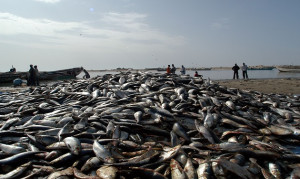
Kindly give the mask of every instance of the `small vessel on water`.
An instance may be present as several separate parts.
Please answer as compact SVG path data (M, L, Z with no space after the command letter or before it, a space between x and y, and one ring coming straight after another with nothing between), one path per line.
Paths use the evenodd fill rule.
M276 67L270 66L264 66L261 65L257 66L250 66L249 65L248 70L272 70Z
M75 67L77 68L72 68L54 71L40 71L39 74L39 80L59 80L76 78L76 76L80 74L83 70L83 68L81 67ZM12 83L13 81L14 80L18 78L23 79L28 79L29 72L4 72L2 73L0 73L0 83Z
M300 70L300 66L286 65L284 66L279 66L275 67L280 71L278 72L296 72L297 73L298 72L299 74Z
M193 71L197 70L198 71L204 71L213 69L210 67L200 67L198 68L188 68L189 70L193 70Z

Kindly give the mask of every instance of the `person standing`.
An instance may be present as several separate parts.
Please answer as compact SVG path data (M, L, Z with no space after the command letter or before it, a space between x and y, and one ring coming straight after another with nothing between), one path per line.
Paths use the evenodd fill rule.
M242 71L243 75L243 79L246 79L244 78L248 79L247 69L248 69L247 65L244 63L243 62Z
M34 66L35 74L35 82L36 86L39 86L39 71L37 67L37 65Z
M239 79L238 70L240 69L238 65L236 63L232 68L232 69L234 72L233 78L234 80L236 76L236 79Z
M176 68L174 65L175 64L172 64L171 73L174 74L175 74Z
M182 65L181 71L180 71L182 75L185 75L186 71L184 66Z
M28 79L27 84L29 86L34 86L36 82L35 83L36 76L35 69L34 69L32 64L31 63L30 67Z
M91 78L90 77L90 76L88 72L84 69L83 70L85 74L83 77L85 79Z
M166 71L167 74L170 74L171 73L171 69L169 64Z
M10 72L16 72L16 68L12 66L12 69L11 67Z

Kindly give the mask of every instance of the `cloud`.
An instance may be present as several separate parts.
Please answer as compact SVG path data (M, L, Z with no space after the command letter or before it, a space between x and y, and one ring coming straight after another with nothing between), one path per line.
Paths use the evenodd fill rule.
M125 42L128 42L144 44L167 44L171 46L176 45L181 45L185 43L185 38L181 36L170 36L158 30L153 28L149 25L146 22L148 16L146 14L132 13L126 13L110 12L104 14L101 19L101 22L105 23L105 27L113 31L118 33L119 39Z
M109 26L116 27L120 27L124 29L126 29L130 31L139 31L148 28L148 25L142 22L146 19L147 15L143 14L131 13L124 13L108 12L110 13L105 13L102 18L102 21L109 25Z
M228 18L221 18L219 19L215 22L212 23L211 26L213 29L228 29L229 27L229 23L230 19Z
M118 50L123 48L125 46L129 49L143 48L144 50L152 47L156 48L164 46L164 48L171 48L175 46L181 46L185 44L185 38L181 36L171 36L156 29L150 27L146 22L147 15L135 13L123 13L112 12L103 14L98 21L83 21L77 22L75 21L63 22L46 19L37 19L20 17L10 13L0 13L0 36L2 35L10 37L0 41L0 42L34 47L37 48L55 48L59 49L64 48L77 48L81 50L87 49L91 51L95 49L102 48ZM18 38L29 39L22 36L27 36L33 40L28 40L29 44L24 41L26 40L18 41Z
M35 1L47 3L57 3L61 1L62 0L35 0Z
M0 23L2 27L0 30L0 34L10 35L21 34L41 35L50 36L55 35L58 31L69 30L75 28L81 28L82 24L81 23L73 22L59 22L46 19L31 19L25 18L8 13L0 13Z

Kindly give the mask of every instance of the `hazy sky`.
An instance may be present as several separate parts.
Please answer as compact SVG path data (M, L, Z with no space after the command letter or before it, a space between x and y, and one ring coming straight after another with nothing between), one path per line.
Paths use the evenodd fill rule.
M249 65L300 65L300 0L161 0L0 0L0 54L1 62L0 71L8 71L13 64L20 71L27 71L30 64L36 64L41 71L48 70L54 70L82 66L87 69L109 69L121 67L134 68L164 67L173 63L178 67L183 64L187 67L233 66L235 62L240 65L244 62Z

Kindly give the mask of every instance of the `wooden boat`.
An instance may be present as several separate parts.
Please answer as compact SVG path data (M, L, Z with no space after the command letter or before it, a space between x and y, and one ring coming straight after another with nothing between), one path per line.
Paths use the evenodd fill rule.
M300 66L278 66L276 67L279 71L280 72L294 72L299 73L300 71Z
M83 68L81 67L76 67L78 68L73 68L60 70L54 71L40 71L39 74L40 75L39 80L59 80L76 78L76 76L80 74L82 72ZM5 73L0 73L0 83L12 83L14 79L18 78L27 80L28 78L29 73L27 72L3 72Z

